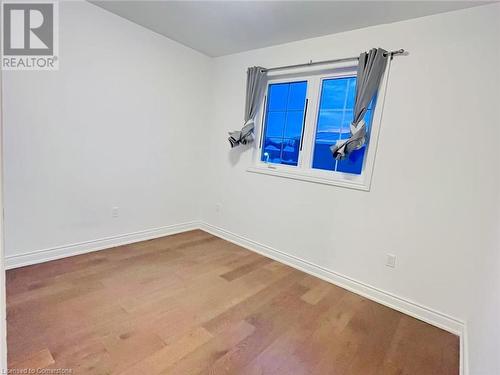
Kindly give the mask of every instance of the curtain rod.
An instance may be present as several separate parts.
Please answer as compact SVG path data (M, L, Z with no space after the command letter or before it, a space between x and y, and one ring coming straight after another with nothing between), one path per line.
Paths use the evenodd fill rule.
M344 58L314 62L312 60L308 63L297 64L293 65L281 66L264 69L261 70L264 72L269 72L273 71L280 70L295 68L312 66L319 65L334 63L338 63L359 60L359 57L350 57L348 58ZM406 51L404 49L401 49L388 52L392 59L393 56L405 54Z

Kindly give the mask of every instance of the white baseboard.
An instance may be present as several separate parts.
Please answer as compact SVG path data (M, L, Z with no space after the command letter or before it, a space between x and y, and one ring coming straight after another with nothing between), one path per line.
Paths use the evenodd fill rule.
M465 322L410 300L379 289L375 287L325 268L268 246L207 223L200 223L200 229L243 247L322 279L343 288L381 304L457 335L460 337L460 375L468 375L466 359L467 357L466 334L466 324Z
M54 247L5 257L5 269L11 269L34 264L41 263L66 257L77 255L132 243L161 237L201 228L198 221L184 223L171 225L114 236L71 244Z

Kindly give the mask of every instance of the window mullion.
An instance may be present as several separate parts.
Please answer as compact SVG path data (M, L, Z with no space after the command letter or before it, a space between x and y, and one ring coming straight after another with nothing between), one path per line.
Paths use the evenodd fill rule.
M308 108L305 120L305 125L303 144L301 159L301 169L306 170L310 170L312 163L312 155L314 142L315 124L316 115L317 115L319 84L319 77L312 77L308 79L308 93L307 97L309 101L308 104Z

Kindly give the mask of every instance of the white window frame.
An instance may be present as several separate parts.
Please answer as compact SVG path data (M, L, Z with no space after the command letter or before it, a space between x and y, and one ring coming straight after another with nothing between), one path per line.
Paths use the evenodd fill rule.
M253 151L253 165L247 169L248 172L257 173L294 179L367 191L370 190L377 147L383 112L389 69L389 65L380 83L376 104L374 109L369 141L363 163L362 171L360 175L311 168L312 164L318 115L320 102L320 93L322 81L326 79L356 76L357 66L345 65L320 71L269 76L266 83L266 93L256 118L254 150ZM304 124L302 144L302 149L299 153L299 157L297 166L268 163L261 161L262 146L262 140L265 123L265 102L268 95L269 84L295 82L298 81L307 81L306 99L308 99L308 107Z

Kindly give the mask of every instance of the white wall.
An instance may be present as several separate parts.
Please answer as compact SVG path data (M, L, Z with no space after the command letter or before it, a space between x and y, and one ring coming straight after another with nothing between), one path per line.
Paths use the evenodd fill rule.
M496 4L271 47L215 59L213 97L214 113L208 146L210 185L202 216L208 223L414 302L468 322L471 375L500 375L497 350L500 346L498 253L499 247L499 193L498 142L500 130L496 109L499 103L500 5ZM268 67L354 55L373 46L394 49L404 48L410 52L409 56L396 58L392 65L371 191L365 192L245 172L251 164L252 150L243 148L228 152L227 131L239 127L242 123L246 67L256 65ZM386 252L396 253L398 260L397 269L390 269L384 266ZM220 213L214 208L220 203Z
M8 259L19 254L196 220L199 216L197 173L203 169L200 165L201 155L195 145L201 141L198 131L206 122L208 107L205 100L209 77L210 58L86 2L60 2L60 70L52 72L7 71L4 78L5 106L5 185L6 253ZM112 218L113 206L119 207L119 218Z
M7 353L6 330L6 312L5 279L4 250L4 228L3 215L0 215L0 372L1 372L7 369ZM3 73L0 69L0 164L3 160L2 145L3 120L2 111L2 91L1 86ZM3 194L2 190L3 182L3 175L1 165L0 166L0 212L3 212Z

